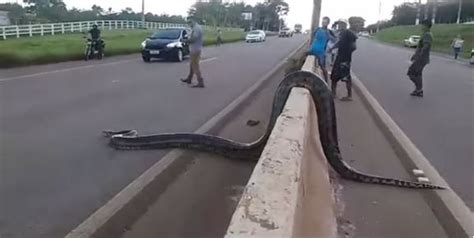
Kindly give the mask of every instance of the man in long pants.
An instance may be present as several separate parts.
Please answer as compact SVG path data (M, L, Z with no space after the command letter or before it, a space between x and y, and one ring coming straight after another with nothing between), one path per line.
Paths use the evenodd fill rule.
M201 54L203 46L203 32L201 26L193 19L189 19L188 23L192 29L191 37L188 41L190 50L190 69L188 77L180 80L183 82L189 84L191 84L193 76L196 75L198 82L197 84L192 86L194 88L205 88L203 78L201 74L200 67L200 62Z
M422 22L423 32L423 36L418 45L415 54L411 57L412 64L409 68L407 74L412 82L413 82L415 86L415 90L410 94L412 96L423 97L424 94L423 89L423 83L422 74L425 67L429 63L430 59L430 53L432 42L433 37L430 31L432 24L430 20L427 19Z

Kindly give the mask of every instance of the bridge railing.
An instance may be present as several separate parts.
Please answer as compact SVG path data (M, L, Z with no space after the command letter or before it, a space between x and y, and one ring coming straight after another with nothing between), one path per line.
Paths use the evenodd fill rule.
M88 31L94 24L97 24L101 30L137 29L160 29L174 27L186 27L186 24L167 23L155 22L147 22L127 20L103 20L99 21L70 22L42 24L19 25L0 26L0 38L2 39L39 36L51 35L55 35ZM242 30L238 28L222 28L223 30L230 31L234 30L237 31ZM205 26L205 28L211 29L214 27Z

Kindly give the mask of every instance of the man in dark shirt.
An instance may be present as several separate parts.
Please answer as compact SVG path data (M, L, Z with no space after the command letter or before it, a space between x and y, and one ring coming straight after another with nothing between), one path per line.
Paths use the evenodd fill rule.
M339 41L329 50L338 49L338 53L336 57L331 75L332 84L331 85L333 96L336 97L337 84L339 80L345 81L347 90L347 96L341 99L343 101L352 101L352 87L351 68L352 54L356 47L356 43L357 37L352 31L347 29L349 24L347 20L339 20L338 25L340 30Z
M412 82L413 82L415 86L415 90L410 94L412 96L423 97L423 84L422 73L426 65L429 64L430 58L430 52L433 38L430 31L432 24L431 20L426 19L422 23L423 36L418 45L415 54L411 57L412 64L409 68L407 74Z
M100 40L101 36L101 32L99 28L98 30L98 25L96 24L95 23L90 31L89 29L89 33L91 37L91 40L96 43L97 50L101 53L102 51L102 41Z

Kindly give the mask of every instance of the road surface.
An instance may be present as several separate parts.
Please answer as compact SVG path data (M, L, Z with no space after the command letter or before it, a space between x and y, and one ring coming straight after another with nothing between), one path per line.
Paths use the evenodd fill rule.
M178 82L179 78L185 76L188 69L187 63L154 62L149 64L141 62L138 55L117 57L98 62L73 62L0 71L0 153L0 238L21 237L62 237L163 156L167 151L149 151L121 152L110 149L100 132L104 129L115 129L134 128L144 134L161 132L192 131L198 128L270 70L305 40L302 35L291 38L269 38L267 42L255 44L236 43L206 49L203 58L202 68L207 88L203 89L192 89Z
M474 209L474 83L473 68L464 63L458 62L442 56L432 55L431 62L426 68L424 74L425 98L413 98L408 95L414 88L406 75L407 70L410 64L409 60L413 52L412 50L391 46L363 38L358 41L358 47L353 60L353 71L407 135L416 145L470 208Z

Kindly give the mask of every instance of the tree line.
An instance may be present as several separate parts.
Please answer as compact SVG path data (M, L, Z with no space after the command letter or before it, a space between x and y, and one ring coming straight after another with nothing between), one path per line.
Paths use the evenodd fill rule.
M274 31L278 31L280 27L284 26L285 22L282 18L287 15L290 9L288 3L283 0L266 0L263 2L258 3L254 6L246 4L243 2L224 2L221 0L213 0L206 2L198 2L193 5L187 14L193 17L202 23L214 26L225 26L238 27L247 29L251 28ZM246 14L252 17L246 19L242 14Z
M84 10L75 8L68 9L62 0L23 0L25 5L21 5L14 3L4 3L0 4L0 10L7 11L12 24L33 24L59 22L85 21L104 20L142 20L142 12L135 12L130 8L126 8L116 12L112 8L104 9L100 6L94 5L89 9ZM163 14L159 15L151 13L147 13L145 17L147 21L157 22L178 23L185 23L186 19L182 16L176 15L171 15Z
M395 7L392 12L392 18L389 20L381 21L378 23L367 26L367 30L374 31L377 29L377 25L379 24L380 29L398 25L414 25L416 21L417 17L418 8L417 4L411 3L404 3ZM438 3L435 14L435 22L441 24L457 23L459 4L459 1L452 1L447 3ZM460 17L460 22L474 21L474 0L462 0L462 9ZM434 9L432 4L420 4L420 19L432 19Z
M265 0L253 6L242 2L224 2L221 0L211 0L204 2L197 2L189 9L188 14L204 24L219 27L232 27L264 29L265 30L278 31L279 27L284 26L285 22L281 19L289 13L289 5L283 0ZM141 20L142 16L141 12L135 12L130 8L123 9L118 12L111 8L104 9L99 6L95 5L85 10L73 8L69 10L63 0L23 0L24 4L20 5L15 3L4 3L0 4L0 10L8 11L12 24L31 24L57 22L86 21L101 20ZM186 23L186 17L177 15L170 15L164 14L158 15L148 12L145 16L146 21L177 23ZM251 19L244 17L243 13L252 15Z

